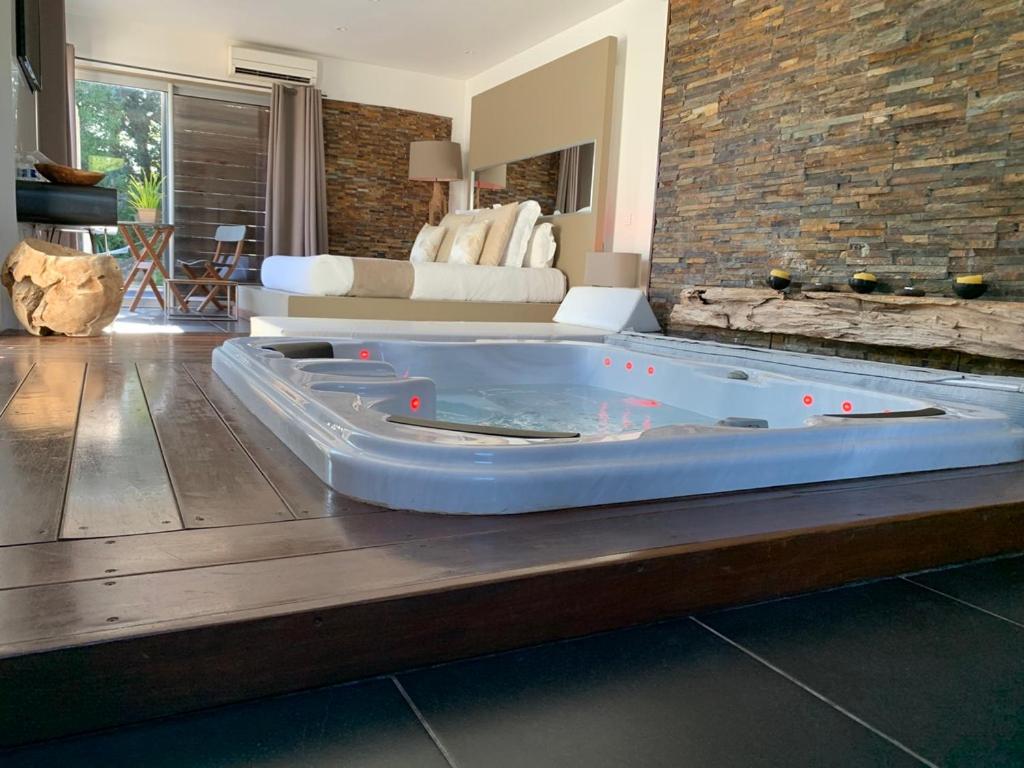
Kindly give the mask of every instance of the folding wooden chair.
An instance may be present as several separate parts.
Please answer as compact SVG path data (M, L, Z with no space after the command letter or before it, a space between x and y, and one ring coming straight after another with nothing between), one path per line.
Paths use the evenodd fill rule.
M179 261L178 264L190 279L210 278L216 280L229 280L238 267L242 253L247 225L222 225L217 227L214 236L216 243L215 251L211 259L187 261ZM212 302L219 310L224 308L218 298L219 292L227 290L224 285L195 285L182 300L183 310L188 311L188 302L195 294L204 292L204 298L197 311L201 312ZM232 253L224 254L225 248L232 244L236 245Z

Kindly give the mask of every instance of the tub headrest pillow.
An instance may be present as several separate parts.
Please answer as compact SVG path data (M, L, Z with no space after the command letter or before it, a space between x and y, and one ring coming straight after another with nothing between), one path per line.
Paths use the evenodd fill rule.
M290 341L264 345L263 348L281 353L285 358L295 359L334 358L334 353L333 345L328 342L316 341Z

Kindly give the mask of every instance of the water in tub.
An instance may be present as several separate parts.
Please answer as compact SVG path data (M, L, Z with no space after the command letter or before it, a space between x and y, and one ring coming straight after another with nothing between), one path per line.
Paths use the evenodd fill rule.
M436 418L440 420L532 430L578 432L585 435L612 435L676 424L713 424L714 420L700 413L672 406L658 401L591 386L543 385L496 385L441 390L438 394Z

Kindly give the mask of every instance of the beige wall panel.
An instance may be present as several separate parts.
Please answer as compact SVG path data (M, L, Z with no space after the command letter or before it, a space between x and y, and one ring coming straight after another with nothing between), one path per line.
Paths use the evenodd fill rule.
M473 97L469 157L470 169L479 169L530 157L590 141L595 142L596 179L593 192L593 212L551 217L559 233L559 254L555 265L567 275L570 286L582 284L584 252L603 248L600 223L606 212L609 145L614 88L615 59L617 42L614 37L607 37Z

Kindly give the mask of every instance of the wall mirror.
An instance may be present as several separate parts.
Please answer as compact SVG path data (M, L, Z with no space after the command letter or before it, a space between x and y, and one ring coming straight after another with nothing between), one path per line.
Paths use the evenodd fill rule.
M591 210L592 201L595 155L595 142L589 142L539 155L473 171L473 208L488 208L493 206L532 199L540 203L542 215L573 213Z

